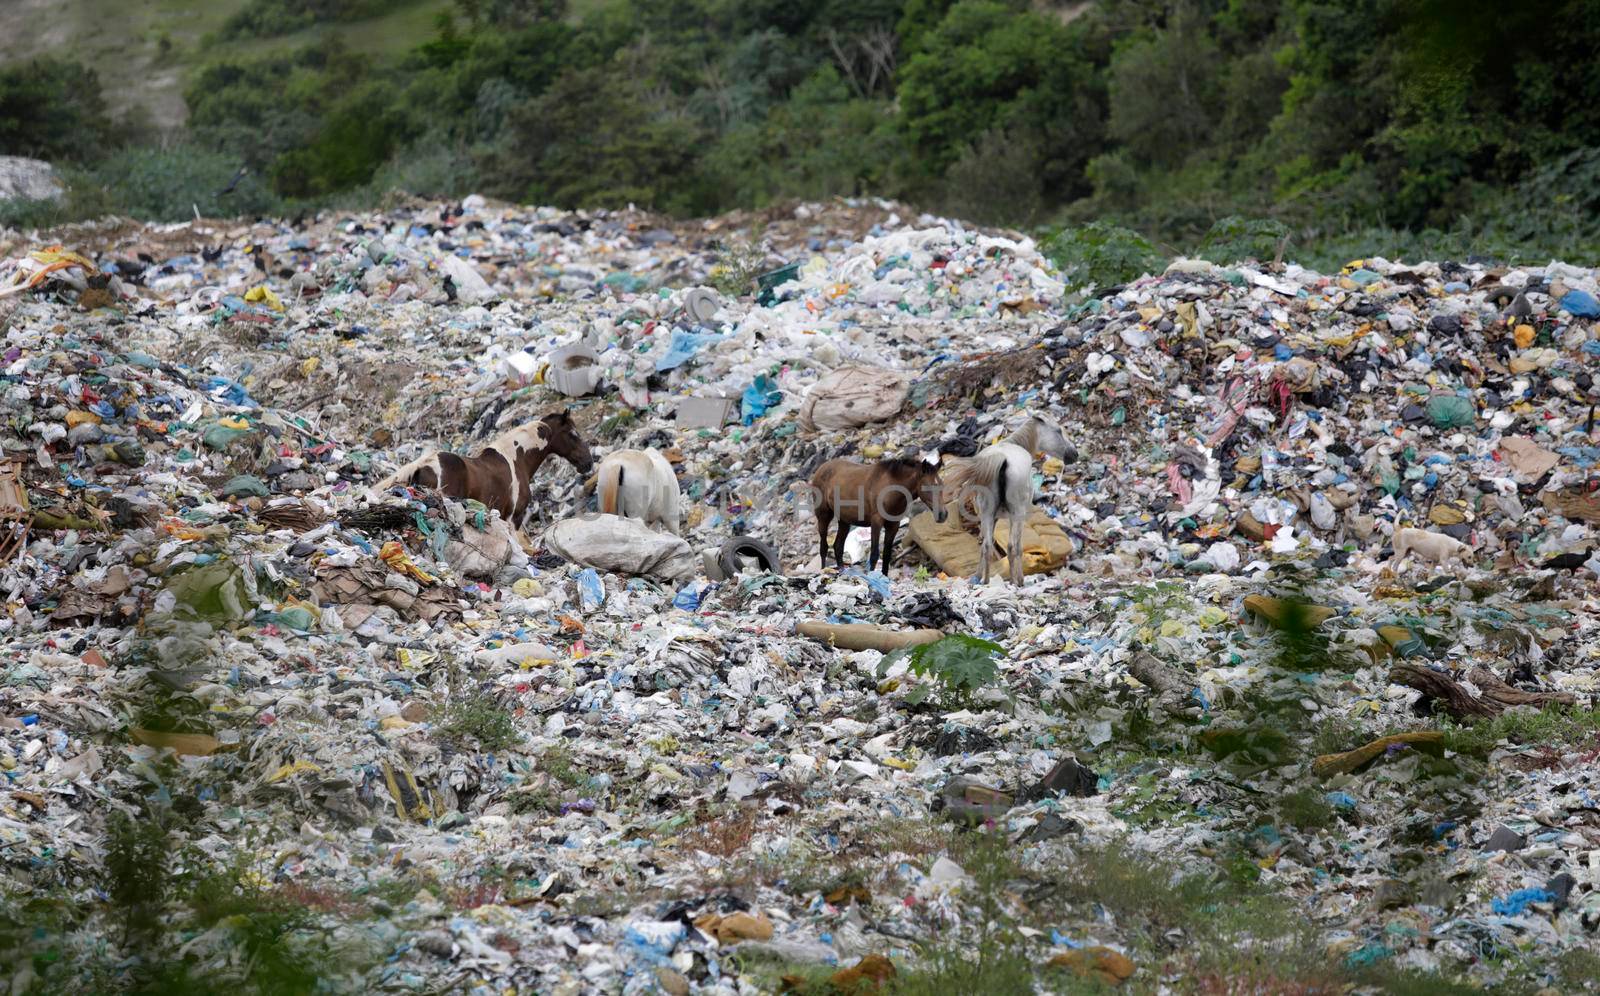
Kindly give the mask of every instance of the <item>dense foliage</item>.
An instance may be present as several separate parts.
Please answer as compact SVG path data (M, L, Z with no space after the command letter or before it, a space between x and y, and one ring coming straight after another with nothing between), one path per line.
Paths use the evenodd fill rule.
M222 41L254 37L276 37L309 28L319 24L357 21L380 14L393 0L250 0L249 4L228 19L220 32Z
M1599 244L1594 177L1600 166L1600 67L1588 54L1600 44L1600 0L1540 0L1514 5L1413 0L1100 0L1078 3L1017 0L608 0L573 11L561 0L463 0L401 59L357 57L329 37L307 48L247 57L223 53L190 80L188 146L250 167L280 201L360 196L396 186L426 194L486 193L564 205L636 205L705 214L787 198L881 193L986 222L1073 228L1091 220L1140 233L1149 242L1105 241L1112 228L1069 234L1061 246L1089 267L1176 249L1288 246L1290 259L1322 252L1480 251L1592 258ZM7 149L74 160L103 145L104 113L83 69L39 62L0 73L0 139ZM225 30L258 35L365 16L367 0L252 0ZM198 199L190 194L163 212L184 215Z
M0 68L0 154L73 162L84 160L101 152L114 133L97 76L92 69L67 61L43 58Z

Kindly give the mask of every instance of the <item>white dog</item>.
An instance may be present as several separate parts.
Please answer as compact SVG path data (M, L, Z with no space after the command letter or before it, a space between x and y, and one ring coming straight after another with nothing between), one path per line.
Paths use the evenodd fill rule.
M1470 565L1473 548L1467 544L1446 535L1418 528L1402 528L1395 530L1392 540L1393 553L1392 562L1397 564L1413 553L1422 559L1441 565L1452 559L1463 565Z

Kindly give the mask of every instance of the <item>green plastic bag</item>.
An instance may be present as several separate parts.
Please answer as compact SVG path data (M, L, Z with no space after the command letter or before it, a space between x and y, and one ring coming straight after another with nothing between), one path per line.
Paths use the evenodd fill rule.
M213 450L222 451L229 449L233 444L255 432L253 428L235 428L219 424L212 424L204 429L202 433L202 442L208 448Z
M1470 399L1452 395L1437 395L1428 400L1427 413L1435 426L1442 429L1473 426L1476 415Z
M170 579L165 587L177 598L179 611L208 621L241 620L254 613L253 595L238 565L227 562L216 562L188 570Z

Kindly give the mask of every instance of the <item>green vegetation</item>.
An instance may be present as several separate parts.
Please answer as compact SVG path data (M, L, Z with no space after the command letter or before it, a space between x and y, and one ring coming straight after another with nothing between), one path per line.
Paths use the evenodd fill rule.
M98 901L62 890L35 889L29 896L0 895L0 965L31 965L32 976L18 976L16 993L43 993L64 991L199 994L240 987L246 992L287 996L314 991L361 991L361 975L383 955L362 942L340 942L320 921L320 913L335 913L346 919L363 910L353 900L299 885L272 886L241 858L223 864L177 839L172 813L147 805L136 815L117 812L108 823L107 854Z
M1164 260L1162 255L1147 239L1135 232L1109 223L1095 221L1079 226L1061 229L1043 243L1043 249L1070 282L1107 287L1119 285L1159 268Z
M1524 708L1506 711L1497 716L1462 725L1448 719L1442 723L1448 750L1484 758L1503 741L1513 744L1534 745L1559 749L1585 748L1600 750L1600 710L1553 706L1540 711Z
M896 975L881 991L896 994L1044 991L1066 993L1157 992L1163 979L1177 984L1174 991L1210 993L1463 993L1477 990L1448 977L1398 968L1386 960L1353 959L1328 951L1310 919L1288 898L1258 883L1260 868L1242 855L1224 862L1227 871L1212 871L1140 851L1124 843L1076 848L1068 860L1043 868L1032 867L1025 852L995 833L975 832L948 840L948 854L970 877L962 892L979 912L959 924L934 929L929 937L914 944L915 957L895 957ZM1049 965L1043 939L1055 932L1071 937L1102 936L1110 923L1137 972L1122 988ZM736 951L737 966L766 991L787 983L790 991L817 996L838 992L827 980L835 969L788 964ZM1575 959L1557 969L1563 978L1578 978L1593 963Z
M440 737L451 743L487 751L501 750L520 742L522 738L509 711L490 694L480 689L457 685L451 689L447 702L436 709L434 719Z
M1600 254L1600 73L1586 56L1600 40L1600 0L1540 0L1507 10L1426 0L1090 0L876 0L806 4L720 0L607 0L570 6L562 0L228 0L187 24L162 0L140 13L108 11L130 58L114 59L110 40L65 46L79 61L14 62L0 72L0 146L72 166L73 196L52 215L9 208L4 220L28 223L112 210L167 220L202 213L290 212L317 205L373 202L392 186L441 197L476 192L568 206L646 206L690 215L833 195L883 194L984 222L1037 227L1075 280L1111 286L1182 250L1217 260L1278 257L1325 266L1364 254L1454 256L1480 251L1513 261ZM113 120L105 105L181 78L186 127L156 142L146 114ZM257 186L218 195L239 165ZM146 147L146 158L111 164L127 144ZM152 116L166 125L170 109L151 90ZM157 183L158 165L194 164Z
M995 658L1004 654L1004 648L998 644L964 634L955 634L906 650L897 650L885 656L879 666L879 678L900 658L908 659L910 671L920 677L931 678L938 684L943 702L954 709L971 702L972 695L996 681L999 674ZM908 701L915 705L926 699L930 685L920 685L908 695Z
M573 788L585 783L588 779L575 765L572 753L564 744L557 744L545 749L539 757L538 768L566 787Z
M380 15L389 7L401 5L395 0L250 0L245 6L227 19L219 33L219 40L224 41L255 37L273 37L288 34L323 23L360 21Z
M7 154L73 163L82 162L96 155L115 135L96 72L84 65L53 58L39 58L26 63L0 65L0 148Z

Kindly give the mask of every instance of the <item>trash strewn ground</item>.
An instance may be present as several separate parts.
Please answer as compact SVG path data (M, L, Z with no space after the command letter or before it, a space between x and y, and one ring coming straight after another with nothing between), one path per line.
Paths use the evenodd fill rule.
M284 991L622 992L1053 991L1231 992L1442 991L1447 983L1568 993L1593 984L1600 961L1600 669L1594 365L1600 357L1596 270L1357 259L1341 272L1183 260L1121 288L1069 288L1031 242L873 201L811 204L766 213L758 250L746 244L753 216L671 223L640 213L569 213L467 200L286 224L82 225L40 238L0 232L5 469L1 470L0 854L11 992L291 979ZM824 570L801 485L831 457L970 455L1035 414L1060 423L1079 459L1036 459L1023 588L974 582L977 538L923 513L899 536L892 573ZM673 464L682 489L682 540L597 513L591 482L558 458L540 468L520 535L482 504L373 484L434 448L474 454L508 428L567 410L594 454L653 446ZM746 535L777 550L777 573L723 545ZM846 559L865 564L867 534L857 529Z

